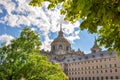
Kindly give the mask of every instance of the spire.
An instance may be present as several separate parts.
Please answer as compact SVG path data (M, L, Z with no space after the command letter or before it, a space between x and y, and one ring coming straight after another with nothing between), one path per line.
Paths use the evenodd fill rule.
M100 52L101 50L102 49L98 46L96 36L95 39L93 47L91 49L92 53Z
M60 23L60 26L59 37L63 37L62 25L62 23Z
M60 31L62 31L62 23L60 23Z
M94 45L97 45L96 35L95 38Z

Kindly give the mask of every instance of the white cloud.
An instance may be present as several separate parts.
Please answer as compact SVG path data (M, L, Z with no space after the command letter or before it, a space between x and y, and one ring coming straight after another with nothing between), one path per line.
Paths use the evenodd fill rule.
M10 35L4 34L0 36L0 42L3 43L1 42L6 42L6 45L10 44L10 41L14 39L14 37Z
M30 0L16 0L17 4L13 2L11 1L13 0L2 0L1 2L0 0L0 4L4 5L4 7L2 8L6 9L8 14L4 17L5 18L0 19L0 23L2 23L7 22L7 26L8 25L12 27L18 27L22 24L27 25L25 26L30 26L31 24L37 26L43 33L41 34L45 37L45 41L41 43L45 44L41 46L43 47L41 48L45 48L45 50L50 50L50 45L49 45L52 40L48 38L50 30L52 32L58 32L59 30L59 25L62 21L63 28L63 32L68 35L70 34L74 34L66 37L70 42L74 42L74 40L79 39L79 31L76 32L74 29L74 28L78 28L79 26L79 22L74 23L76 24L71 24L68 22L64 21L64 16L59 14L61 13L60 12L58 8L56 8L53 10L49 10L48 11L47 6L49 3L47 2L43 3L43 7L42 8L38 7L33 7L28 5L28 4Z

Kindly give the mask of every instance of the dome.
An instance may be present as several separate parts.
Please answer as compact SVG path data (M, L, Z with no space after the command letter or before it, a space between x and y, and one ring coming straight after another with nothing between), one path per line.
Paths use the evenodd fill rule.
M70 45L70 44L67 39L65 39L63 35L62 26L60 26L60 29L58 37L55 39L54 40L51 44L51 45L57 43L61 43Z
M55 39L54 40L52 43L52 44L57 43L61 43L70 44L67 39L63 38L65 37L59 37L59 36Z

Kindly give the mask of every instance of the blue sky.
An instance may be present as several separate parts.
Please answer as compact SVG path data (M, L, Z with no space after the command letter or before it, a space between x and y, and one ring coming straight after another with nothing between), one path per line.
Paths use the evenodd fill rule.
M71 25L68 21L64 21L64 16L62 15L60 15L59 8L60 10L60 6L56 7L56 8L51 10L47 10L47 5L50 3L43 3L43 7L33 7L28 5L28 3L30 0L10 0L4 0L0 1L0 43L6 41L8 45L9 44L11 40L16 38L19 37L21 30L26 26L28 26L33 30L39 33L40 33L40 39L42 42L42 44L41 49L50 50L50 44L53 40L53 39L57 37L59 29L59 24L62 23L62 27L63 29L64 35L68 40L71 44L72 48L76 50L79 48L81 49L79 50L86 52L84 53L88 53L90 52L90 48L92 47L94 43L94 39L96 35L94 34L90 34L86 31L88 30L81 31L79 28L79 24L80 26L81 21L77 21L76 23L72 24Z

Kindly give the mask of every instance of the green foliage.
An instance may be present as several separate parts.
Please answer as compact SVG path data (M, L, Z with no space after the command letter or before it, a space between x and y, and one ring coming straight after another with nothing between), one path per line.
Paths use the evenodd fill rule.
M66 76L62 71L61 67L60 66L56 64L52 64L52 63L48 61L47 57L43 56L40 55L40 51L39 50L41 43L39 40L39 38L38 34L31 30L27 27L25 27L22 31L20 37L15 40L11 41L11 44L7 46L2 46L4 47L0 48L0 80L68 80Z
M98 38L98 43L99 41L100 45L104 45L107 48L112 50L116 50L120 55L120 33L119 35L120 31L120 0L41 0L43 1L38 0L36 1L40 1L38 2L35 1L37 0L33 0L30 3L30 5L35 6L38 4L42 4L41 3L46 1L50 2L50 6L49 4L48 8L53 8L57 6L57 4L61 3L62 7L63 6L61 10L60 10L62 15L63 13L65 16L65 20L67 20L73 23L81 19L83 20L83 21L80 26L81 31L82 30L86 29L91 33L97 33L99 37ZM100 27L98 30L98 26Z

